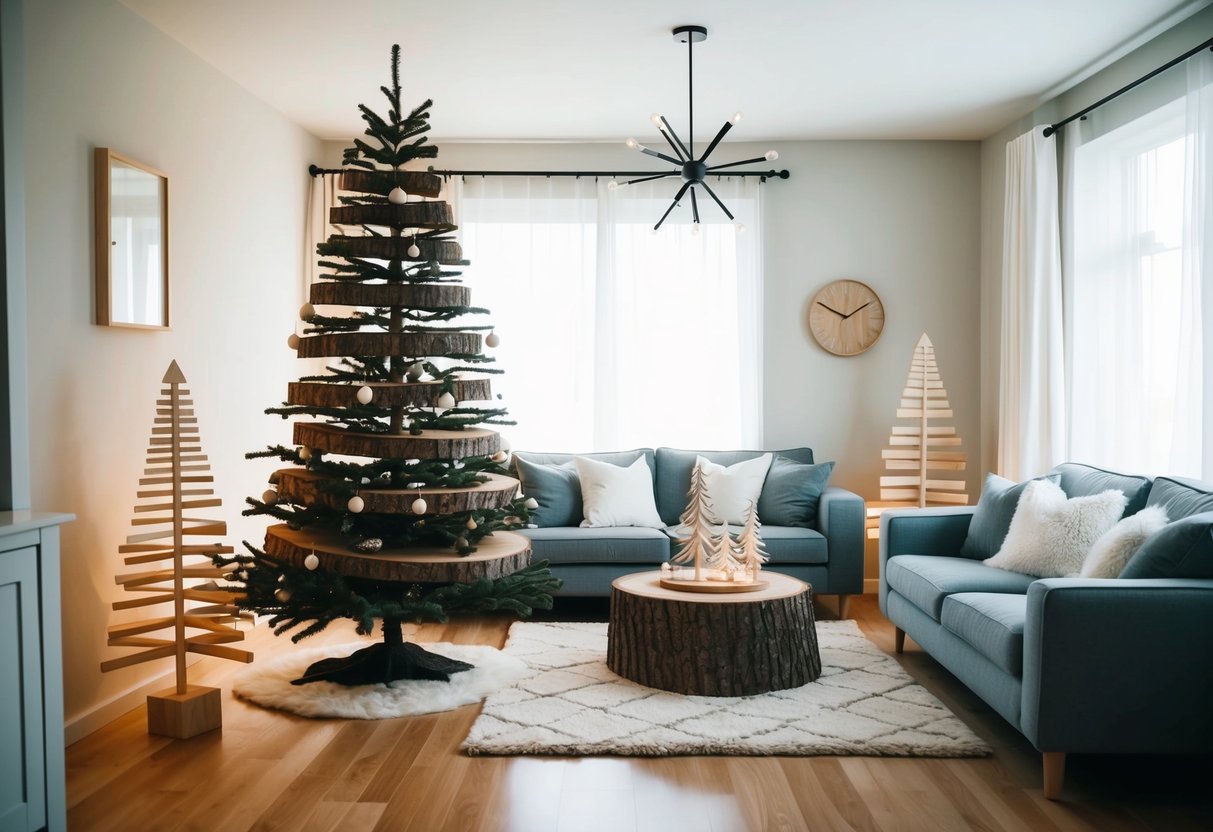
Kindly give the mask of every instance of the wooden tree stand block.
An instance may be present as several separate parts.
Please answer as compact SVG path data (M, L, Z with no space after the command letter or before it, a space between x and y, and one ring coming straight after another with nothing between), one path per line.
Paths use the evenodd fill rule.
M147 696L148 733L185 739L222 727L222 712L220 690L216 688L188 684L185 694L179 694L175 687Z
M649 572L623 576L612 583L607 663L611 671L642 685L688 695L745 696L801 686L820 676L821 664L811 604L811 588L802 581L777 573L763 572L769 586L762 590L740 593L698 594L665 589L660 584L661 572Z

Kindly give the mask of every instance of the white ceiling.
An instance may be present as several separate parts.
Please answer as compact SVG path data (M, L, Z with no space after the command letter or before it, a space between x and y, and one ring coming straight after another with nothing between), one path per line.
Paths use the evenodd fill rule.
M385 110L378 87L388 82L390 45L402 43L402 80L407 103L433 98L432 138L450 140L605 140L635 135L653 140L649 114L660 110L686 137L686 46L675 43L668 31L677 24L707 25L708 41L694 46L696 134L709 137L738 108L747 117L730 139L877 138L981 139L1033 108L1047 92L1207 4L1209 0L727 0L479 0L123 0L124 4L318 137L347 140L362 130L357 103Z

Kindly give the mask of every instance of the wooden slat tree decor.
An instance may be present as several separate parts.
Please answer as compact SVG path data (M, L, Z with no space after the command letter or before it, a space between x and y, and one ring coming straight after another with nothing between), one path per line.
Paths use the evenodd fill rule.
M886 470L891 473L880 478L880 501L868 505L868 538L878 538L880 513L886 508L968 504L964 474L967 459L966 454L958 450L962 442L954 426L938 423L953 420L953 412L936 362L934 345L924 331L916 345L896 415L898 419L908 420L908 424L893 426L888 446L882 453Z
M158 400L148 455L132 525L143 528L118 549L127 565L157 564L157 566L116 576L116 583L139 597L112 603L114 611L171 604L171 613L108 628L108 645L140 649L136 652L101 663L102 672L172 656L176 663L176 686L148 697L148 731L184 739L221 726L220 689L187 684L186 654L193 653L246 662L252 661L253 653L225 645L244 639L244 633L231 625L241 616L251 617L237 609L238 594L216 588L214 581L232 571L212 565L213 556L233 553L233 548L217 543L186 542L188 538L223 536L226 532L225 521L186 515L197 509L219 508L221 500L214 496L213 478L202 450L195 415L184 375L174 360L163 378L164 387ZM163 630L172 630L164 635L146 635Z

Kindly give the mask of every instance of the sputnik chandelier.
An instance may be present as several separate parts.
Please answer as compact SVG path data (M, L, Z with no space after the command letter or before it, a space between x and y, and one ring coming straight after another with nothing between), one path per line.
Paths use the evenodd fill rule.
M765 161L770 162L778 159L778 152L771 150L761 157L716 165L708 165L707 160L730 129L741 120L742 114L738 112L728 119L697 159L694 154L693 65L693 45L706 39L707 27L696 25L685 25L672 29L675 41L688 44L688 143L684 144L664 116L654 112L651 119L676 156L672 156L646 147L630 137L626 142L628 147L676 165L676 169L619 183L612 181L607 186L612 190L621 185L628 185L680 175L683 183L669 207L653 227L657 231L686 194L690 193L693 224L697 233L700 220L696 190L702 188L731 221L734 216L704 179L712 172ZM747 172L751 175L763 175L756 172ZM771 175L787 175L770 172Z

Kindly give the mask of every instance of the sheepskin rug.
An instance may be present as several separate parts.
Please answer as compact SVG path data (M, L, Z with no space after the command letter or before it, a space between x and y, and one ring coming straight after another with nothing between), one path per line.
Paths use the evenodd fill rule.
M344 644L294 650L267 661L259 661L239 674L232 685L234 694L264 707L280 709L308 717L333 717L351 719L381 719L439 712L478 702L488 694L513 684L530 671L524 661L487 646L436 643L423 645L427 650L476 665L471 670L454 674L449 682L422 680L400 680L388 686L381 684L347 686L331 682L315 682L294 687L291 680L301 677L308 666L322 658L346 656L372 642L360 641Z
M991 750L942 703L914 681L895 660L866 639L853 620L816 623L823 668L820 678L801 687L748 697L684 696L644 687L617 676L606 667L607 625L603 623L514 623L504 653L525 662L528 671L521 680L489 696L462 747L470 754L619 755L644 756L689 755L867 755L957 757L988 755Z

